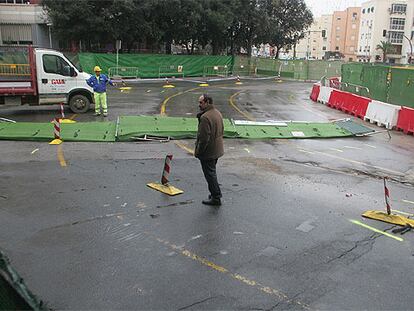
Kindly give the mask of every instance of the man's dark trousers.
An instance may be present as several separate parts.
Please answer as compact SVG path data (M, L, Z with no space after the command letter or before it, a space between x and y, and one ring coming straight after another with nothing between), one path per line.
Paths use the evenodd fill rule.
M218 181L217 182L217 178L216 169L217 159L213 159L203 160L200 159L201 164L202 168L206 181L207 181L209 190L211 194L211 198L214 199L220 199L222 196Z

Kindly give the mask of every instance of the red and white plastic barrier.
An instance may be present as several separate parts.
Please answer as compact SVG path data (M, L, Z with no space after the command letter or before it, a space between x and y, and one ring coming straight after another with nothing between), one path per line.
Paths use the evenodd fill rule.
M360 96L347 92L337 90L333 90L328 102L328 106L345 112L351 114L355 116L363 119L365 117L368 106L371 101L371 99Z
M161 180L162 185L167 185L169 182L169 180L168 180L171 167L171 163L173 156L174 155L167 155L165 159L165 163L162 175Z
M59 118L54 118L53 124L54 126L54 135L55 139L61 139L61 131Z
M372 123L377 123L378 126L384 126L388 129L393 129L397 124L399 113L402 107L374 100L369 104L364 120L367 120Z
M331 94L333 90L332 88L324 86L320 86L320 90L319 95L317 101L323 103L323 104L327 104L331 95Z
M61 118L64 119L65 119L64 108L63 103L61 103L60 106L61 114Z
M397 124L397 129L402 131L406 134L410 134L414 135L414 109L412 108L405 107L403 106L399 112L399 114Z
M316 83L313 86L312 91L310 97L310 99L316 102L318 99L320 91L320 84Z

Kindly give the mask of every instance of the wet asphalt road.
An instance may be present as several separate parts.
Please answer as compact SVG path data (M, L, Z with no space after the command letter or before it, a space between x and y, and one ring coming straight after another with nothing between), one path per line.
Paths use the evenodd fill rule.
M401 212L414 213L414 138L397 132L391 132L391 140L385 132L366 138L249 141L245 140L225 140L226 155L219 161L218 172L224 196L224 205L219 209L203 206L201 202L208 194L198 161L186 151L194 146L192 140L164 143L65 143L59 147L37 142L0 142L0 249L6 253L31 290L55 309L234 310L307 309L343 310L410 310L414 301L412 295L414 252L414 233L409 232L399 241L354 224L349 220L356 220L380 230L392 231L392 225L360 218L365 210L384 210L383 176L390 176L391 205ZM239 86L230 81L218 83L208 88L201 88L189 83L179 83L175 89L162 89L159 84L133 84L129 94L112 88L109 93L109 121L120 115L159 114L163 108L169 116L196 116L198 96L204 92L210 93L224 116L236 119L325 121L349 117L345 114L308 100L311 84L295 82L247 81ZM21 121L47 122L60 110L55 107L1 107L0 116ZM185 191L181 196L169 197L148 188L145 183L159 180L166 153L174 154L171 179L173 185ZM91 113L76 116L66 110L67 116L79 121L97 120Z

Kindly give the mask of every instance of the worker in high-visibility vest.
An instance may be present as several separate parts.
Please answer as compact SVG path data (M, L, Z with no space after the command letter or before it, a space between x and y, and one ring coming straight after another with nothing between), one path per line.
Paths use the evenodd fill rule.
M101 74L101 69L99 66L95 66L94 69L95 75L93 75L87 80L87 84L92 87L94 92L95 110L95 115L100 117L102 108L103 117L107 117L108 113L107 102L106 87L107 83L113 86L117 86L104 74Z

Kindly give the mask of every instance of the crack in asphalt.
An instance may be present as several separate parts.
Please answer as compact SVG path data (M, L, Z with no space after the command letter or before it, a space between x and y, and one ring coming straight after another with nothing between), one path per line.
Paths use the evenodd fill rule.
M182 310L183 310L193 307L193 306L201 304L209 300L211 300L219 297L223 295L219 295L217 296L210 297L200 300L201 301L197 301L189 305L182 307L178 309L177 310L177 311Z
M381 235L377 233L373 233L373 234L366 238L359 241L356 241L354 246L340 254L340 255L325 262L325 264L329 264L333 262L342 258L353 251L360 246L367 246L367 251L362 253L358 255L354 255L354 257L351 261L350 263L352 263L370 251L376 239L381 236Z

